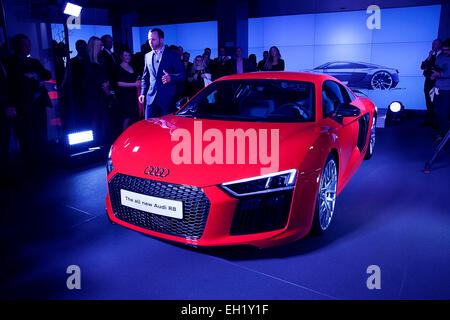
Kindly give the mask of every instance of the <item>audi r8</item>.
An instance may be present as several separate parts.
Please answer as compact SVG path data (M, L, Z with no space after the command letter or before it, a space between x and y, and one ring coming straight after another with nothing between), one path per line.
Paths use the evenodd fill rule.
M376 107L367 97L356 97L349 88L333 77L321 74L286 72L260 72L228 76L218 79L203 89L172 114L140 121L129 127L112 145L107 164L107 178L108 192L106 198L107 215L112 222L148 235L195 246L253 245L259 247L270 247L298 240L310 233L321 234L329 229L334 217L336 198L364 159L368 159L373 155L375 141ZM345 214L344 207L339 214Z
M317 67L311 70L312 72L323 73L335 77L347 85L351 88L356 88L376 90L377 89L383 90L395 88L399 81L399 71L396 69L368 63L362 62L338 61L333 62L328 62Z

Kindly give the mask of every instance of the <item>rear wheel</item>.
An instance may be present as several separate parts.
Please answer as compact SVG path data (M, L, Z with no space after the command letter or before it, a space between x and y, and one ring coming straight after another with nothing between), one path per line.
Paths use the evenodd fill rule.
M370 82L371 87L373 90L378 89L384 90L393 88L393 79L390 73L386 71L379 71L374 74L371 79Z
M322 234L327 230L331 223L334 213L337 190L338 171L335 158L331 153L328 157L321 174L319 188L316 203L315 211L312 228L312 234Z

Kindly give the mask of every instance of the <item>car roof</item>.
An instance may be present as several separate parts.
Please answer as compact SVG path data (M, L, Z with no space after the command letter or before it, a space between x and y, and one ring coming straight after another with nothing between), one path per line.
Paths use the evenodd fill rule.
M334 80L336 79L325 74L310 72L298 72L276 71L265 71L261 72L254 72L238 74L231 75L222 77L218 81L228 80L251 79L267 79L286 80L290 80L312 82L320 82L327 79Z
M330 64L339 63L348 63L359 64L368 66L372 67L376 67L386 69L393 69L393 68L380 65L372 63L360 61L338 60L340 61L332 61L324 63L315 68L317 68L321 66L325 66Z

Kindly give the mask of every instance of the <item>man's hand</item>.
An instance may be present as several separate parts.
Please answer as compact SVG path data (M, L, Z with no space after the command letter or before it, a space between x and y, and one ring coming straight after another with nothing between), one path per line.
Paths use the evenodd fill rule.
M439 72L435 70L433 70L433 72L431 76L429 77L433 80L441 76L441 72Z
M17 115L16 108L12 107L7 107L5 111L6 113L7 118L12 119L16 117Z
M162 77L162 83L165 84L170 82L171 80L171 78L169 74L164 70L163 71L164 75Z
M144 104L145 98L145 96L144 95L140 95L138 99L139 101L139 103Z

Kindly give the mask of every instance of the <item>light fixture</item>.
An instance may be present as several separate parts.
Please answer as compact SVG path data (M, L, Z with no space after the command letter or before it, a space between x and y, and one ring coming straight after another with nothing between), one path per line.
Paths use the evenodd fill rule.
M390 103L388 107L387 118L393 121L399 122L402 118L404 113L405 108L403 104L399 101L394 101Z
M93 131L91 130L87 130L89 131L84 131L73 133L67 135L69 145L72 146L84 143L93 141L94 140Z
M248 178L236 181L229 182L221 184L220 187L230 194L236 197L251 196L273 192L290 190L294 188L297 174L297 169L285 170L287 171L278 172L256 177Z
M74 4L70 2L67 2L64 9L64 14L66 14L72 16L79 17L80 13L81 13L82 7L78 5Z

